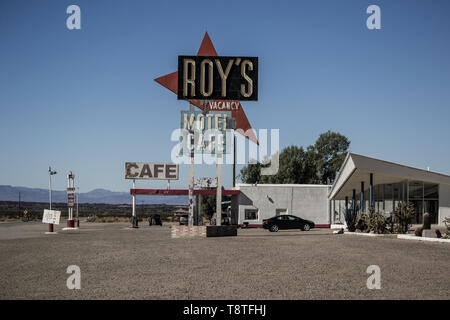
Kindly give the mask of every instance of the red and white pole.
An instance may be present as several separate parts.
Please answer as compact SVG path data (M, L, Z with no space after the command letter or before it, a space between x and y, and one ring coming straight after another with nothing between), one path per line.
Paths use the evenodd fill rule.
M68 194L68 219L66 223L66 227L69 228L74 228L73 212L74 198L74 189L75 191L74 184L74 175L71 170L67 176L68 180L68 186L67 190Z

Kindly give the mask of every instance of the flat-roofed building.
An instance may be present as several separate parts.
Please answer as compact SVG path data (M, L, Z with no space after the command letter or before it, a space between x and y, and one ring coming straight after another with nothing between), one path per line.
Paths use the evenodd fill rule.
M340 221L344 222L345 210L354 210L358 212L366 212L372 204L377 211L389 214L402 202L413 203L416 213L413 224L421 224L424 212L431 214L432 224L443 224L444 217L450 217L450 175L439 173L373 158L353 153L348 153L331 188L329 196L331 202L333 223Z
M252 227L258 227L262 226L263 220L278 215L288 214L297 216L314 222L317 227L330 227L331 213L328 198L329 191L331 186L323 185L299 184L237 184L236 189L240 191L239 195L232 200L232 207L236 208L237 218L232 220L234 224L236 220L239 225L247 224Z

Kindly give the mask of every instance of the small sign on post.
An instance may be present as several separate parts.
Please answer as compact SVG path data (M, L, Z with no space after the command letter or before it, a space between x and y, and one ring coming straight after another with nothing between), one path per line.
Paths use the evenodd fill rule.
M68 207L69 207L73 208L74 206L74 194L72 193L68 193Z
M194 181L194 188L197 189L216 188L217 188L217 178L196 178Z
M42 223L51 224L59 224L60 219L61 211L52 210L44 209L44 215L43 213Z

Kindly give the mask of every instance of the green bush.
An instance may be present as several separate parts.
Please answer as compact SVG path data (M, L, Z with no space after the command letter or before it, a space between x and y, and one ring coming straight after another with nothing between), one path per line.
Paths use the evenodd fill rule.
M377 213L372 205L369 209L368 222L368 227L371 232L378 234L383 234L388 232L387 227L387 219L382 213L378 212Z
M358 217L356 213L351 209L347 209L347 211L345 215L345 219L347 226L348 231L350 232L354 232L356 229L356 221Z
M445 233L445 238L450 238L450 217L446 217L443 222L444 222L445 225L447 229Z
M413 219L415 215L414 205L411 203L401 202L398 206L394 211L393 214L393 218L394 230L395 232L404 234L407 233L411 225Z
M368 215L364 212L362 212L358 214L358 215L355 222L355 229L357 230L361 230L359 231L364 232L369 229L369 219Z

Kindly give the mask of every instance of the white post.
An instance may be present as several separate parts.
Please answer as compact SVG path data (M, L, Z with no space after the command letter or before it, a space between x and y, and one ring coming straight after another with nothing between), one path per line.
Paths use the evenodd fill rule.
M136 196L133 192L132 205L132 216L135 217L136 215ZM135 189L135 179L133 179L133 189Z
M221 226L222 206L221 204L222 200L222 154L218 152L217 156L216 173L217 179L217 183L216 204L216 226Z
M194 154L193 149L190 154L189 178L189 211L188 222L188 226L193 226L194 206L194 202L193 204L194 198ZM192 134L192 138L193 140L193 136Z
M79 218L79 188L77 188L76 198L77 204L77 212L76 210L77 216L77 222Z
M52 193L51 189L52 191L51 182L51 170L49 166L49 203L50 211L52 208Z
M56 171L52 171L50 165L48 170L49 174L49 203L50 211L52 208L52 194L51 177L52 175L57 173ZM53 224L49 224L49 233L53 233L54 232L54 228Z
M70 186L70 172L67 177L68 181L67 190L68 195L70 192L69 190ZM68 207L68 221L72 220L71 219L71 210L69 206ZM67 222L67 227L69 227L69 222Z
M73 207L70 207L70 209L69 220L73 220ZM70 180L69 178L69 187L74 188L74 179L72 176L72 185L71 187ZM72 188L71 190L73 190Z
M189 177L189 208L188 221L188 225L189 227L193 226L194 206L193 200L194 196L194 150L193 148L190 152L190 156ZM192 130L190 131L191 147L195 146L194 145L194 131ZM191 103L190 106L190 111L194 111L194 107Z

